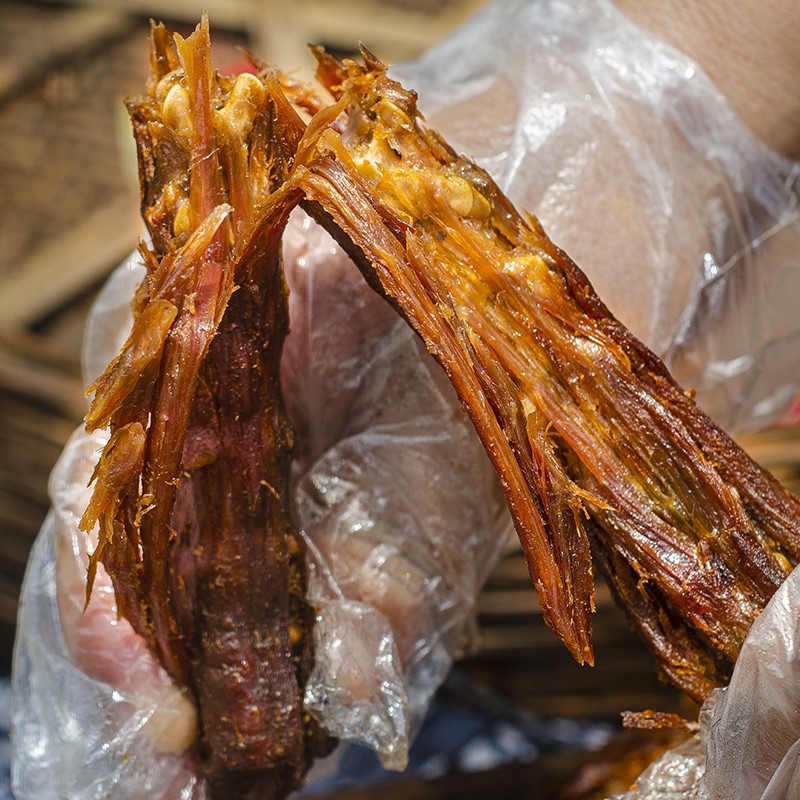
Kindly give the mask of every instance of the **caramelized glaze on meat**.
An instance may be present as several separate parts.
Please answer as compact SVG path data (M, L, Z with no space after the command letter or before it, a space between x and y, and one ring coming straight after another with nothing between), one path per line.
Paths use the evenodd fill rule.
M656 654L662 675L697 699L726 679L749 627L800 556L800 502L754 462L697 407L691 394L676 384L660 360L614 318L576 265L548 239L537 220L515 209L485 171L454 151L420 119L415 96L389 77L384 66L364 49L364 65L339 62L318 49L319 77L337 99L337 124L317 133L304 156L303 188L310 209L352 253L372 285L397 307L445 369L486 448L504 488L546 619L578 661L591 663L590 615L593 610L592 551L621 603Z

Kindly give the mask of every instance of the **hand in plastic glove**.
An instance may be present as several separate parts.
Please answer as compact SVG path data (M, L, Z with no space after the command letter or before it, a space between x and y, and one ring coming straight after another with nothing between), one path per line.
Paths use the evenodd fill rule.
M798 280L792 164L754 141L692 62L641 32L604 0L588 5L507 0L489 8L469 25L402 74L419 91L432 123L499 177L515 201L538 212L552 237L576 257L620 317L699 386L706 406L724 422L747 427L782 409L797 390L794 298ZM506 535L506 518L485 459L440 375L410 334L320 233L298 220L287 242L293 332L285 351L286 388L301 441L297 481L298 522L312 541L312 600L320 609L317 665L306 698L332 732L374 746L389 764L402 765L409 732L447 668L472 602ZM110 591L98 591L89 617L80 613L86 543L75 538L95 443L73 441L53 478L55 514L36 547L26 587L16 674L18 695L16 787L19 798L93 797L97 788L126 796L200 792L189 756L173 754L192 739L193 711L113 613ZM90 326L90 377L97 375L113 353L96 351L121 325L100 308ZM55 541L59 541L59 605L70 651L63 645L55 611ZM126 307L131 283L106 290L105 303Z
M447 379L412 333L383 300L369 290L358 272L328 236L306 218L295 216L285 246L292 326L284 351L283 382L298 435L296 502L299 523L319 555L312 565L311 598L322 613L317 628L317 662L306 692L306 702L324 718L326 727L340 737L361 742L378 751L387 766L401 767L406 761L409 731L420 722L431 696L448 671L476 595L511 534L510 519L492 469Z
M412 726L418 723L462 640L474 598L511 532L510 521L492 470L446 379L404 323L366 284L350 261L322 230L298 212L284 237L292 332L283 351L284 390L297 430L295 493L297 523L309 540L311 602L319 611L315 667L306 690L306 702L334 735L371 746L389 766L404 766ZM103 439L80 431L73 436L50 481L54 510L32 556L21 621L16 671L18 699L16 792L20 798L94 797L98 786L124 797L202 797L192 754L197 722L193 703L170 680L126 621L118 619L111 580L100 569L89 606L84 613L86 568L93 545L77 526L89 497L87 486ZM130 321L127 308L142 271L128 265L114 275L94 308L87 327L85 358L87 381L102 370L124 338ZM62 786L51 783L54 771L62 777Z
M770 800L800 800L800 567L787 579L753 625L740 653L729 686L712 693L700 713L701 733L669 752L648 768L636 782L634 789L611 800Z

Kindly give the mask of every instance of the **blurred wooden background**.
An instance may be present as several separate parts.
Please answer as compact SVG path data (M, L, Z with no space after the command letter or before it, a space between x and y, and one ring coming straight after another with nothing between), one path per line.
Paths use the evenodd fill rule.
M108 0L86 5L0 1L0 191L3 197L0 235L0 669L9 669L19 588L30 546L48 509L47 476L65 441L84 413L80 363L82 329L89 305L106 276L135 246L140 230L134 151L122 98L142 91L147 67L148 16L153 16L187 32L205 7L215 28L216 61L223 69L241 59L235 45L244 44L285 68L301 67L307 58L304 44L314 40L340 51L352 50L361 39L388 63L410 58L444 35L480 5L482 0L298 0L216 0L161 3L144 0ZM522 556L514 551L501 562L478 602L479 650L464 661L460 670L475 682L536 713L614 719L621 709L682 710L680 697L656 681L651 656L630 631L604 589L600 590L595 636L598 667L578 668L542 621ZM772 431L747 441L754 455L796 489L798 485L799 435L785 431ZM451 796L475 796L481 783L449 788Z

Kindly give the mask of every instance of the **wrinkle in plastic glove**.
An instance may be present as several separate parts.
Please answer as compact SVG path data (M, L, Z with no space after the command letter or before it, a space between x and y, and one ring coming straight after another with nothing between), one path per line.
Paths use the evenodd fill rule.
M284 386L298 434L296 505L298 523L312 542L310 599L322 611L316 627L316 664L306 689L306 704L323 719L327 730L340 738L365 744L380 754L386 767L403 768L411 733L421 721L433 693L446 675L454 653L467 643L469 617L475 598L513 529L493 471L447 380L410 330L380 298L369 290L350 261L323 231L304 216L296 216L286 242L291 317L294 321L284 356Z
M800 796L800 621L800 570L794 570L753 625L742 649L729 685L711 694L700 713L701 730L699 734L663 756L646 770L637 781L634 789L611 800L781 800L797 800Z

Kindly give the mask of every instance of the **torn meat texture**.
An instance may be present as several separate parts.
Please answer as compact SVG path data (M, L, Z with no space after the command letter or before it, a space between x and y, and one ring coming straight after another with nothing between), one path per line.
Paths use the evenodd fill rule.
M676 384L660 361L611 315L579 268L549 240L535 219L514 209L486 172L455 152L418 116L415 96L389 77L384 66L364 49L364 64L340 62L318 49L318 76L338 101L327 113L330 124L305 145L301 183L308 208L350 252L372 285L400 311L446 370L500 476L546 619L578 661L591 663L590 615L593 610L592 551L617 597L656 654L661 674L698 700L726 679L749 627L800 556L800 502L754 462L695 405L691 394Z
M177 683L191 687L199 710L203 770L214 798L282 797L298 786L314 756L329 749L330 741L303 708L303 690L313 659L311 631L314 615L306 600L304 548L289 512L288 481L293 434L281 398L279 375L281 348L288 326L287 295L281 266L280 237L294 202L283 202L280 187L300 126L290 109L283 126L262 80L248 73L231 80L212 73L206 21L175 49L163 26L152 29L152 76L147 99L129 103L139 155L143 212L153 245L142 250L148 274L137 295L133 330L121 353L91 388L95 396L86 422L89 430L110 425L111 437L95 470L93 495L82 524L88 531L99 521L99 544L90 562L89 591L100 560L113 580L119 607Z

